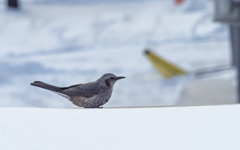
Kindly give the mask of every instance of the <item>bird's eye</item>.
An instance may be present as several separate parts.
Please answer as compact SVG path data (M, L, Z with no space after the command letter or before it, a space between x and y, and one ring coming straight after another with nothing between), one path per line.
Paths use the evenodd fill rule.
M110 77L110 79L115 79L112 77Z

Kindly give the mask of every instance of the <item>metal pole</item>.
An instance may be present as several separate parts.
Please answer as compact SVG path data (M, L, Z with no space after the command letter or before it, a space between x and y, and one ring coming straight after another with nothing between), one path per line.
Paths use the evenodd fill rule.
M237 88L238 94L238 103L240 103L240 27L236 26L231 26L230 24L230 33L232 53L232 64L235 68L236 66L237 71L238 85L237 84L238 88L237 86L238 90Z
M18 0L7 0L7 4L9 8L13 8L17 9L19 7L18 2Z

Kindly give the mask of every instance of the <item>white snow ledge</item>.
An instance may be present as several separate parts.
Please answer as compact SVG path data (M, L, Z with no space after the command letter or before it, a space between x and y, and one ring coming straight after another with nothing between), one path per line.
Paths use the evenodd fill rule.
M0 108L0 149L3 150L38 150L96 150L186 150L233 150L240 149L240 105L223 105L221 106L177 107L149 108L129 109L51 109L29 108Z

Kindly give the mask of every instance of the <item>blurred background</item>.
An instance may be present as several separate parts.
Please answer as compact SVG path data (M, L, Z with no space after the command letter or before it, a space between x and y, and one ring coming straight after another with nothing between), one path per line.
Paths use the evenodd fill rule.
M214 2L210 0L22 0L18 1L18 5L13 3L13 7L9 9L7 0L0 0L0 107L40 107L73 108L77 107L66 99L56 94L30 85L34 81L41 81L63 87L97 80L103 73L112 73L127 78L116 83L111 99L104 107L147 106L180 105L190 105L236 103L237 99L236 88L235 69L230 69L207 77L199 78L191 73L196 70L231 64L231 50L229 30L229 26L213 21L214 15ZM157 55L185 70L188 74L166 78L155 68L144 52L147 47Z

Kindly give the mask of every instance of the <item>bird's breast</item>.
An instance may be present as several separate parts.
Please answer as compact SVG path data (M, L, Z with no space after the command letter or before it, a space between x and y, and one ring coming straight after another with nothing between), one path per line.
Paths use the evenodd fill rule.
M70 100L76 105L81 107L90 108L98 107L103 105L108 102L111 96L112 92L112 90L109 90L102 92L93 96L89 98L78 96L72 97Z

